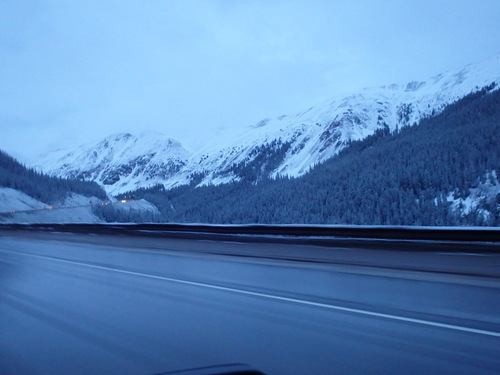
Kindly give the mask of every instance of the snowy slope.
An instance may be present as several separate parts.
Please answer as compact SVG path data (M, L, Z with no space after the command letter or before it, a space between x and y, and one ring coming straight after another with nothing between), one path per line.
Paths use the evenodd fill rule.
M0 187L0 223L100 223L105 222L94 214L92 206L111 205L117 211L126 212L130 214L131 218L140 217L145 214L159 215L160 213L156 207L151 203L143 199L120 202L114 201L102 201L94 197L87 197L74 193L72 193L62 201L52 205L47 204L37 200L15 189Z
M335 97L299 113L261 121L257 124L243 129L231 129L218 134L200 150L190 154L179 143L158 134L147 133L136 137L129 134L125 134L109 137L95 145L83 147L69 152L53 152L38 158L36 166L44 171L57 176L83 178L96 181L104 185L109 193L115 194L160 183L169 188L192 182L199 184L218 184L246 178L257 179L263 175L285 175L296 177L304 174L313 166L330 158L341 150L349 140L358 140L372 134L379 128L388 127L392 130L405 126L414 125L423 117L438 113L447 105L468 94L494 82L500 83L500 54L492 59L482 63L469 65L460 70L437 75L426 81L364 89L359 92L348 95Z
M24 193L14 189L4 187L0 187L0 212L4 213L6 212L30 210L35 210L44 208L50 206L31 197Z
M55 206L43 203L17 190L9 188L0 187L0 222L15 223L96 223L101 221L92 213L90 202L94 203L100 201L96 198L89 198L73 193L62 202Z
M438 75L424 82L413 82L403 85L394 85L365 89L352 95L335 97L305 111L294 115L265 120L234 135L230 131L216 139L204 149L192 157L192 161L183 171L198 173L209 172L203 183L216 183L220 180L230 180L233 176L223 173L228 166L252 158L252 151L265 144L269 144L274 140L292 143L282 162L272 173L295 177L306 173L310 167L331 157L340 151L349 140L358 140L374 133L377 129L387 125L391 130L416 123L423 117L439 112L447 105L473 91L495 82L500 82L500 54L493 59L483 63L469 65L461 70ZM216 176L222 172L223 178Z
M113 206L116 211L131 212L148 212L153 214L160 215L160 212L157 207L148 201L143 199L138 200L131 200L124 202L120 204L116 203Z
M145 186L149 186L161 183L174 177L186 163L189 154L178 142L154 131L148 131L136 136L127 133L112 135L97 143L88 145L83 145L73 150L62 149L50 152L37 158L36 162L32 163L35 167L51 175L69 178L83 179L97 182L105 187L108 192L115 193L132 190Z

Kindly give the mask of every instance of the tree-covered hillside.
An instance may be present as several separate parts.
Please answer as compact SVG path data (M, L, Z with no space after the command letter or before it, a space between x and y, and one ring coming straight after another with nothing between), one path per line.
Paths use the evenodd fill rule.
M448 106L440 115L422 120L419 125L401 129L395 133L383 130L361 141L353 142L339 154L298 179L279 178L275 180L263 180L256 184L244 180L238 183L204 187L184 186L166 192L162 187L138 190L134 194L155 204L162 211L164 221L222 223L295 223L422 225L500 225L500 190L497 179L500 175L500 91L492 91L493 85ZM466 202L472 189L487 186L494 190L492 197L476 200L472 210L461 212L459 202Z
M62 179L48 176L32 169L27 168L12 157L4 152L0 150L0 186L15 189L21 191L30 196L45 203L56 203L62 201L71 193L75 193L90 197L96 197L102 199L107 198L105 191L96 183L83 181Z

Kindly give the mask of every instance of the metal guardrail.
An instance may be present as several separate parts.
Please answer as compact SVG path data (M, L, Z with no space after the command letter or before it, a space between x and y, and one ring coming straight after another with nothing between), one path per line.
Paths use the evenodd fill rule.
M157 237L202 235L250 237L278 237L292 239L302 238L317 239L355 239L378 240L427 241L500 243L500 228L422 227L359 226L329 226L297 225L219 225L197 224L0 224L0 231L13 230L48 231L105 234L124 234L140 236L153 236Z

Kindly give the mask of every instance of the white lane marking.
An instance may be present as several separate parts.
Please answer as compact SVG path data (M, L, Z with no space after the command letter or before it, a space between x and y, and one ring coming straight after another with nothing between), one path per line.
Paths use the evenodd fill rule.
M496 337L500 338L500 333L498 332L484 330L442 323L390 314L381 313L329 304L304 300L293 298L233 288L204 283L161 276L109 267L74 261L47 256L9 250L3 250L37 258L46 259L54 261L97 269L160 280L201 287L247 295L255 296L270 299L295 303L303 305L318 307L334 310L347 312L393 320L407 322L429 326L449 329L459 331L483 335Z
M454 256L466 256L485 257L490 257L494 255L490 254L474 253L462 253L444 252L438 252L437 254L441 255Z

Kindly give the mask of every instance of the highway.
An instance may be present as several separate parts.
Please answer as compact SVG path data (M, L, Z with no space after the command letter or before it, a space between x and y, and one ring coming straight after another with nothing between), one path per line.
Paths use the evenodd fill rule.
M325 247L307 244L224 241L198 238L164 238L46 232L0 231L0 374L152 374L209 365L244 363L269 374L500 374L500 253L479 251L471 245L470 251L441 252L439 243L435 243L435 251L401 251L397 249Z

